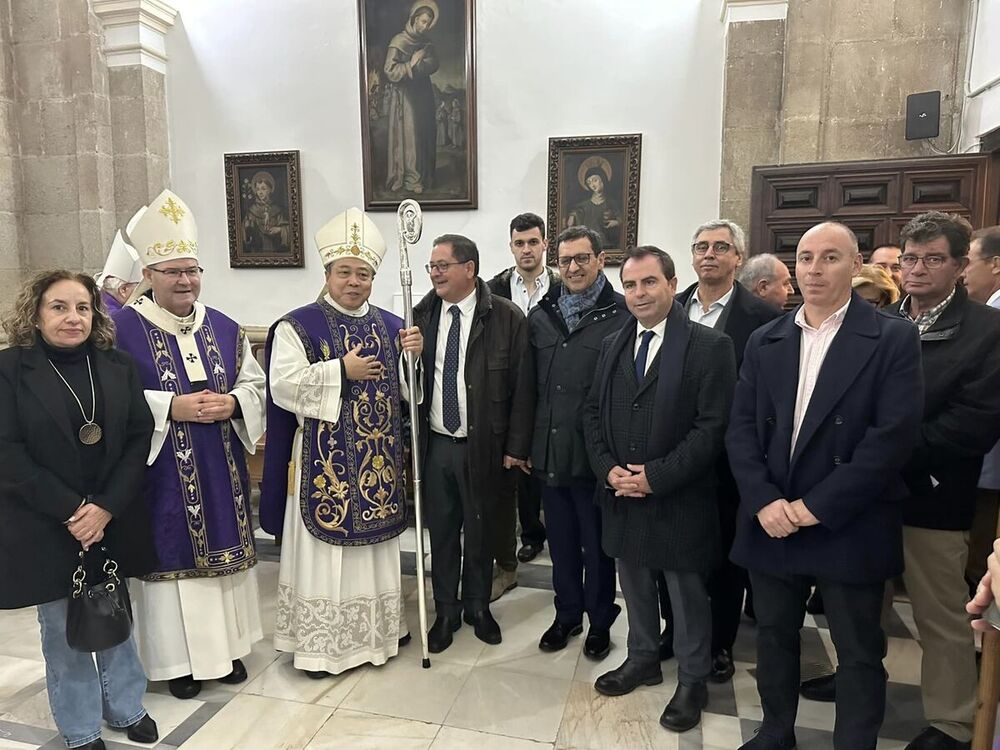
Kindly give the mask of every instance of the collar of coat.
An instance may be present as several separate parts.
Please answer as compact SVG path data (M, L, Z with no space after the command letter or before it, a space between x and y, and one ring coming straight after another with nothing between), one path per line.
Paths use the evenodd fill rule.
M969 300L967 290L959 284L955 289L953 298L930 327L920 335L921 342L948 340L958 335ZM902 300L901 300L885 310L889 313L909 319L901 310Z

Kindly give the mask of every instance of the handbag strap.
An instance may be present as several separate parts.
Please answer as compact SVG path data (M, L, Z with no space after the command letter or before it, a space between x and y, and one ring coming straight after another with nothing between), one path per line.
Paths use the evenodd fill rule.
M73 598L79 598L82 594L86 578L86 572L84 563L85 559L86 551L81 549L79 553L79 563L72 577L73 587L72 594ZM106 547L103 545L98 549L104 555L104 560L103 571L116 585L121 584L117 574L118 566L117 562L109 555Z

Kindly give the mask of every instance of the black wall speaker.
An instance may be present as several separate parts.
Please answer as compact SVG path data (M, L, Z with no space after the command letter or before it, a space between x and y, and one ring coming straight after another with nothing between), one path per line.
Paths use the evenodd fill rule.
M940 131L940 107L941 91L931 91L907 95L906 106L906 131L905 136L907 140L912 140L934 138L938 136Z

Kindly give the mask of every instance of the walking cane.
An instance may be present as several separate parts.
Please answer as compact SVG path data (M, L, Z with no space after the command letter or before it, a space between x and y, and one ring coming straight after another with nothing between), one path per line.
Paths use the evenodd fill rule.
M425 585L423 521L422 514L422 485L420 461L419 426L419 407L416 396L418 386L416 372L416 356L411 352L406 352L407 377L409 386L409 407L411 426L411 452L415 519L416 523L416 567L420 634L422 649L422 668L430 668ZM422 228L422 213L418 202L408 199L400 203L397 213L400 255L400 277L402 288L406 328L413 327L413 309L411 292L412 278L408 255L408 245L413 245L420 239Z

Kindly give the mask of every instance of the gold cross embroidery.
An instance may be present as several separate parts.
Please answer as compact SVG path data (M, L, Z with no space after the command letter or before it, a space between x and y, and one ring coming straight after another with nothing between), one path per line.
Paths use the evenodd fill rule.
M160 213L170 220L176 225L185 214L184 209L179 206L172 198L168 198L167 202L159 209L159 214Z

